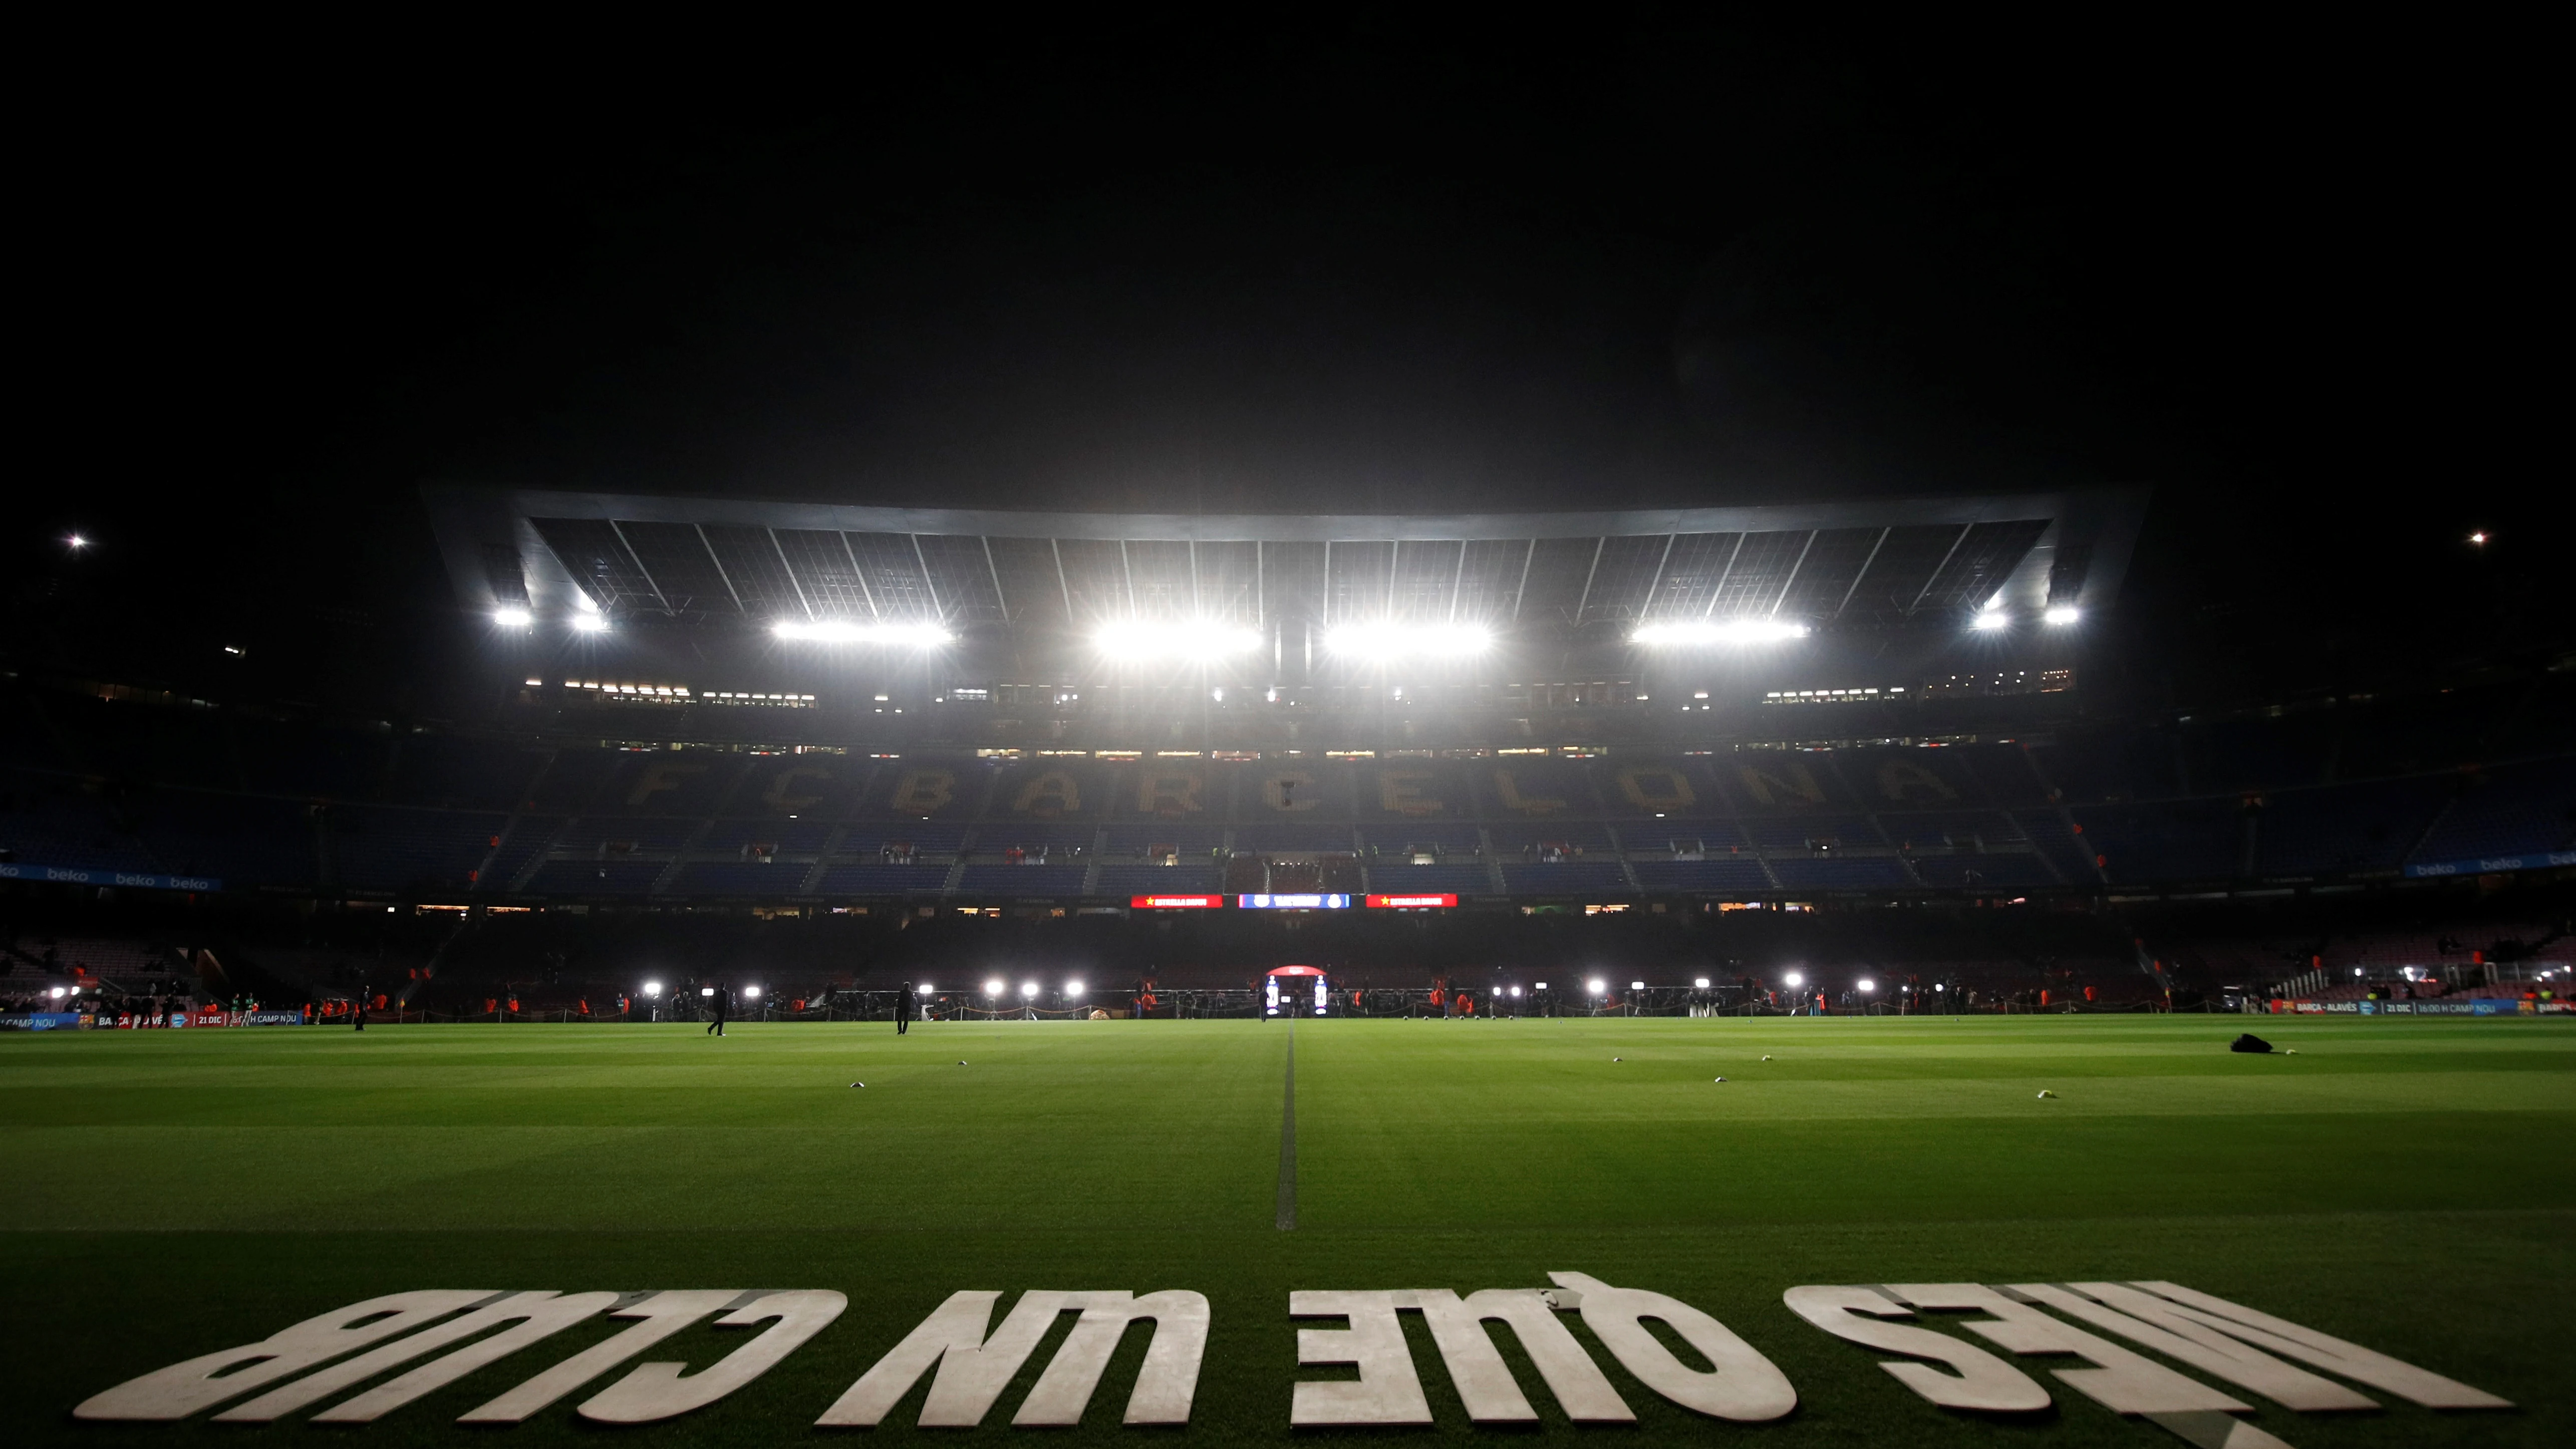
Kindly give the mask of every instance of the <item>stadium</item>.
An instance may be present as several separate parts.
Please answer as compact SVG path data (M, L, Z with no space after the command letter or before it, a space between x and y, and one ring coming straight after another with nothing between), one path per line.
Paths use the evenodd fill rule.
M20 620L0 671L0 1052L12 1444L710 1444L1058 1433L1085 1443L1639 1438L1638 1443L2320 1446L2567 1443L2575 1173L2560 1138L2576 1111L2576 635L2552 607L2565 532L2530 498L2363 508L2304 453L2285 482L2221 403L2164 389L2173 362L2074 345L1995 299L2035 267L2079 325L2134 342L2169 324L2082 290L2086 266L1980 243L1973 324L1912 270L1745 258L1764 236L1887 224L1924 258L1955 240L1896 202L1851 218L1783 185L1742 220L1638 209L1462 256L1528 218L1515 202L1396 224L1436 165L1306 197L1283 170L1157 180L1226 225L1155 251L1173 216L1076 165L1003 184L1019 221L835 140L821 153L897 198L816 202L799 129L635 148L638 186L496 243L559 178L542 162L414 258L474 234L504 259L412 312L347 323L319 280L275 274L300 311L198 417L294 395L266 441L308 474L12 509ZM1962 362L1933 382L1871 350L1928 326ZM730 206L860 266L804 273ZM1821 142L1773 141L1863 193L1885 180ZM808 327L860 337L900 365L825 360ZM1544 263L1580 273L1568 322L1545 287L1510 279ZM670 292L708 309L621 328ZM168 427L182 464L221 429Z

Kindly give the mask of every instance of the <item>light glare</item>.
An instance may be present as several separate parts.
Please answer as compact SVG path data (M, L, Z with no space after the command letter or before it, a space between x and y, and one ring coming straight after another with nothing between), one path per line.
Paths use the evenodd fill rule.
M997 978L989 980L985 983L985 993L989 996L1000 996L1006 988L1006 983Z
M505 607L495 611L493 616L496 623L505 627L523 628L529 626L533 620L531 612L525 608Z
M1784 976L1785 984L1793 988L1800 987L1805 983L1802 973L1791 971Z
M604 616L596 612L583 612L575 616L573 623L575 629L582 632L601 632L609 629L609 622Z
M926 648L943 646L955 641L952 632L934 622L897 622L807 621L779 620L772 625L772 635L784 640L827 643L849 643Z
M1491 650L1495 641L1491 630L1479 624L1410 624L1383 622L1337 626L1325 632L1322 643L1330 654L1380 660L1419 656L1449 656L1478 654Z
M1636 629L1630 637L1632 643L1652 646L1669 645L1744 644L1775 642L1805 637L1810 631L1807 625L1766 620L1742 619L1722 622L1698 621L1645 624Z
M1209 620L1171 620L1167 621L1124 621L1102 625L1093 635L1095 645L1102 653L1127 658L1211 658L1247 652L1261 647L1262 635L1254 629Z
M1987 610L1976 615L1972 621L1971 628L1983 631L1997 630L2006 627L2010 620L2002 610Z
M1586 984L1590 994L1601 995L1606 993L1607 987L1606 981L1595 977Z
M2078 621L2079 612L2074 606L2061 605L2048 608L2042 617L2047 624L2055 626L2071 625Z
M662 985L658 980L645 982L642 989L646 997L658 997L662 991Z

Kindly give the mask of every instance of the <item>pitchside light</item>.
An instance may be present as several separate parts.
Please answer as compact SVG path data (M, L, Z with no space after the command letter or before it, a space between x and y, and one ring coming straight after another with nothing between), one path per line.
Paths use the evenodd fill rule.
M1971 627L1978 630L1987 631L2002 629L2008 625L2010 619L2003 611L1990 609L1979 613L1972 620Z
M1078 997L1084 994L1085 988L1083 982L1077 979L1068 982L1064 989L1064 994L1068 997Z
M701 992L702 997L711 997L715 994L713 987L702 987Z
M1325 633L1322 641L1330 654L1366 659L1387 660L1410 657L1446 657L1480 654L1492 649L1495 641L1491 630L1481 625L1375 623L1338 625Z
M576 614L572 622L575 629L582 632L601 632L609 629L609 623L605 616L594 611L586 611Z
M1248 652L1262 646L1262 634L1254 629L1210 620L1171 620L1167 621L1125 621L1102 625L1093 635L1095 646L1104 654L1123 659L1212 659Z
M998 979L987 980L984 989L987 996L1000 996L1006 988L1006 983Z
M1587 986L1590 993L1596 995L1602 995L1606 993L1607 985L1605 980L1597 978L1588 981Z
M504 627L521 628L529 626L534 618L528 609L513 607L505 607L495 611L493 616L496 623Z
M644 994L648 997L658 997L662 991L662 984L657 981L647 981L642 988Z
M754 986L749 986L744 989L743 995L748 999L757 999L761 994L761 988Z
M941 647L954 641L954 634L935 622L899 622L803 621L781 620L772 624L772 635L783 640L826 643L846 643L919 648Z
M1640 626L1629 636L1632 643L1648 646L1770 643L1805 637L1811 631L1803 624L1746 619L1721 622L1705 621L1655 623Z
M2075 624L2080 617L2079 612L2075 607L2067 605L2051 606L2043 614L2044 621L2050 625L2061 626Z
M1785 984L1793 988L1803 986L1804 977L1800 972L1788 972L1784 977Z
M1709 989L1710 983L1709 978L1694 978L1694 989Z
M926 996L934 993L934 987L929 983L925 982L919 984L916 988L916 994Z
M1041 989L1039 984L1033 981L1022 984L1021 991L1022 997L1032 999L1039 995Z
M1863 978L1857 984L1858 990L1864 993L1874 992L1875 986L1874 979Z
M1645 983L1641 981L1632 981L1631 986L1631 990L1643 990L1645 987Z

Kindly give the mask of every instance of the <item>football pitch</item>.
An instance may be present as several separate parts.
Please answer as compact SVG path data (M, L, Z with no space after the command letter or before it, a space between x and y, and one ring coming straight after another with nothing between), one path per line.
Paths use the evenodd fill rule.
M899 1440L1053 1434L1091 1442L1613 1436L1616 1443L2174 1445L2174 1432L2107 1409L2053 1374L2075 1359L1997 1350L1953 1312L1910 1319L1995 1351L2049 1390L2052 1408L1995 1417L1936 1407L1877 1366L1900 1355L1831 1336L1782 1304L1792 1286L2168 1281L2287 1319L2514 1401L2513 1410L2439 1413L2361 1384L2377 1412L2297 1413L2240 1388L2248 1422L2293 1445L2575 1443L2576 1031L2563 1021L1995 1018L1367 1022L1140 1022L875 1025L734 1024L720 1041L689 1025L492 1025L51 1033L0 1041L9 1443L345 1445L850 1442L815 1419L956 1290L1000 1290L997 1324L1023 1290L1195 1290L1211 1305L1204 1361L1186 1428L1126 1428L1119 1419L1153 1325L1130 1327L1076 1429L1014 1429L1010 1420L1075 1320L1061 1316L973 1430L918 1428L927 1377L869 1435ZM504 1430L460 1427L457 1417L627 1324L593 1317L360 1426L306 1423L330 1398L268 1424L76 1422L72 1406L127 1380L374 1296L412 1290L825 1289L849 1306L771 1369L704 1409L645 1426L610 1430L576 1416L586 1388ZM1571 1424L1509 1332L1494 1335L1539 1423L1514 1432L1473 1425L1420 1313L1399 1318L1434 1422L1406 1431L1291 1429L1292 1385L1355 1378L1349 1365L1299 1367L1298 1332L1291 1291L1546 1288L1554 1271L1672 1296L1716 1318L1786 1375L1798 1407L1766 1424L1711 1419L1664 1400L1572 1312L1558 1313L1637 1417L1632 1429ZM703 1369L759 1332L698 1320L641 1355ZM2233 1055L2225 1043L2247 1025L2295 1054Z

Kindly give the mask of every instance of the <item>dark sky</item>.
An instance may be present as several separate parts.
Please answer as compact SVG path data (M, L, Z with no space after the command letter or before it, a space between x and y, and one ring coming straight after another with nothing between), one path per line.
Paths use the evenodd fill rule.
M1389 511L1706 503L2137 481L2159 489L2133 602L2360 645L2356 575L2463 599L2487 587L2457 538L2480 524L2536 560L2558 483L2524 453L2555 397L2558 284L2541 260L2540 78L2511 36L2187 29L2156 16L2117 30L1743 29L1681 7L1554 17L1341 19L1286 12L1233 29L1023 30L1003 16L960 34L656 38L657 53L496 37L347 39L339 64L277 36L167 37L145 55L73 52L81 101L24 135L34 246L29 423L62 473L41 521L102 536L89 607L290 642L315 607L414 620L448 607L416 501L422 480L1012 507Z

